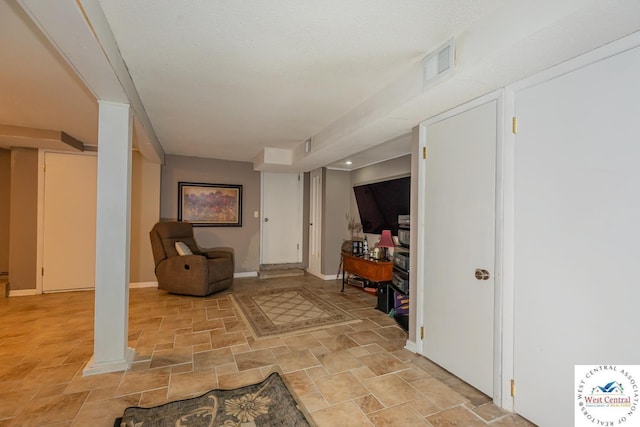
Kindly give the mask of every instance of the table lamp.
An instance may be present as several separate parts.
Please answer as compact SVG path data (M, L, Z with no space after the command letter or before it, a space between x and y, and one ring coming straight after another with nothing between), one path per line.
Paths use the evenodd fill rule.
M388 248L393 247L395 246L392 239L391 230L382 230L382 233L380 239L378 243L378 247L383 248L383 252L382 259L384 260L388 260Z

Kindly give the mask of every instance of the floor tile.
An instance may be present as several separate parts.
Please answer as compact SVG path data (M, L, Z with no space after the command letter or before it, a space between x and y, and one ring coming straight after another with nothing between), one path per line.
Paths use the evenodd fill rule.
M369 379L363 380L362 384L367 387L375 397L387 407L398 405L421 397L420 393L400 377L395 374L389 374L387 375L374 377Z
M126 372L117 391L117 396L125 395L169 386L170 370L169 368L161 368L146 371Z
M231 332L218 335L211 334L211 344L213 349L244 344L247 344L246 338L242 332Z
M391 355L387 353L380 354L373 354L361 357L359 359L362 363L368 367L374 374L378 376L407 369L407 366Z
M150 369L158 368L192 362L192 349L189 347L174 348L176 349L154 351L151 360Z
M72 426L77 427L84 427L88 426L95 427L113 427L115 418L122 416L125 409L130 406L138 406L140 399L140 394L131 394L133 395L124 396L107 400L85 403L74 420Z
M320 365L320 363L316 357L308 350L303 350L299 351L294 351L284 354L276 355L277 362L280 366L283 372L287 373Z
M463 425L466 427L481 427L486 425L486 423L476 416L477 415L467 409L463 406L458 406L427 417L427 420L435 427L446 427L458 425Z
M235 358L239 371L243 371L269 365L272 365L276 363L276 359L271 350L269 349L264 349L262 350L253 351L242 353L236 354Z
M89 392L80 392L82 393L65 394L61 394L40 399L33 399L23 408L13 422L14 425L24 427L39 426L56 422L73 421L84 402Z
M198 372L192 372L176 374L171 375L168 391L168 399L171 400L194 396L203 394L218 387L217 376L214 371L202 371Z
M367 395L353 400L363 413L367 414L378 411L384 408L384 405L372 395Z
M413 408L407 404L396 406L391 408L383 409L379 411L368 414L368 417L375 426L402 426L429 427L432 425Z
M235 359L229 347L197 353L193 354L194 371L204 371L213 369L217 366L229 363L234 363Z
M369 394L369 391L350 373L346 372L319 378L315 380L316 385L329 404L331 405L364 396Z
M239 278L229 291L204 298L175 295L151 288L130 289L128 344L137 351L130 371L82 377L82 369L93 350L93 292L73 292L2 299L2 321L0 325L0 426L45 425L49 427L108 426L129 406L153 406L203 393L213 388L234 388L259 382L275 370L280 371L287 384L319 426L427 425L429 418L440 425L465 425L469 419L493 426L532 427L525 419L498 409L483 395L434 363L405 349L406 335L389 316L375 309L377 298L352 287L340 293L340 281L323 281L309 275L278 279ZM255 338L229 298L229 293L290 286L304 286L354 315L360 322L279 337ZM45 410L51 419L42 418Z
M427 397L442 409L450 408L450 407L463 404L468 401L467 399L436 379L434 378L425 378L410 383L412 387L413 387Z
M355 357L347 350L342 350L342 351L327 353L319 356L318 359L329 373L336 373L350 370L356 368L360 367L364 364L360 360Z
M217 374L219 388L228 389L240 387L251 384L258 383L264 379L264 377L258 368L250 370L239 372L235 372L227 374Z
M306 371L302 370L284 375L284 379L287 385L297 396L302 397L316 392L317 394L318 390L313 380L309 376Z
M311 413L312 417L319 426L335 426L340 425L352 427L369 427L374 425L371 422L355 403L349 401L322 409Z

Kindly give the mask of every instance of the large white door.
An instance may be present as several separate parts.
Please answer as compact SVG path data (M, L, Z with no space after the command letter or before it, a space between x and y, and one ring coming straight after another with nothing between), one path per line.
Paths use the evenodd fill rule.
M424 262L424 331L423 354L470 384L493 397L495 233L496 139L497 101L493 100L484 104L425 126L427 156L425 168L424 201L426 207L424 231L424 258L417 262ZM486 270L490 276L484 279L476 277L476 270Z
M638 265L640 258L640 200L638 196L640 147L640 84L640 46L616 55L605 49L602 54L606 59L586 66L581 62L575 63L575 70L558 76L515 93L515 104L519 127L515 140L515 193L514 377L517 391L514 402L515 411L541 426L574 425L575 398L574 365L611 365L640 363L638 308L640 289L638 282ZM599 419L598 423L580 413L575 415L576 425L640 425L640 412L628 417L629 408L620 405L619 412L611 408L597 408L589 414ZM638 392L628 391L638 401ZM617 422L623 416L627 417L627 422ZM619 378L611 374L609 381Z
M47 292L95 288L95 274L97 163L97 156L69 154L45 153L43 225L43 292Z
M321 254L322 210L322 169L317 169L311 172L310 181L310 209L309 213L310 217L309 238L309 264L308 271L317 276L321 276Z
M303 189L301 173L284 173L262 172L262 237L261 264L277 264L298 263L302 262L302 209Z

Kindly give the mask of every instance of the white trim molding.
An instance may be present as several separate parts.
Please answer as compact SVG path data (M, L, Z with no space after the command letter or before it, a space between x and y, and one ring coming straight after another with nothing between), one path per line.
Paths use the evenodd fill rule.
M158 282L156 281L150 281L148 282L133 282L129 284L129 288L131 289L146 288L158 288Z
M256 277L258 276L258 275L257 271L250 271L248 272L238 272L234 273L234 278Z
M9 293L9 297L13 297L28 296L37 295L39 292L35 289L31 289L11 290L10 288Z

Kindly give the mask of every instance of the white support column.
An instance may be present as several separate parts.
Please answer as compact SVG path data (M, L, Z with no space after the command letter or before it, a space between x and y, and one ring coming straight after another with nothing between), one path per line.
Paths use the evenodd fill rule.
M132 128L132 118L129 105L125 104L99 101L99 119L97 189L96 262L94 342L94 355L84 368L83 375L89 375L126 370L130 367L135 351L127 346L128 342L129 272L130 238L130 216Z

